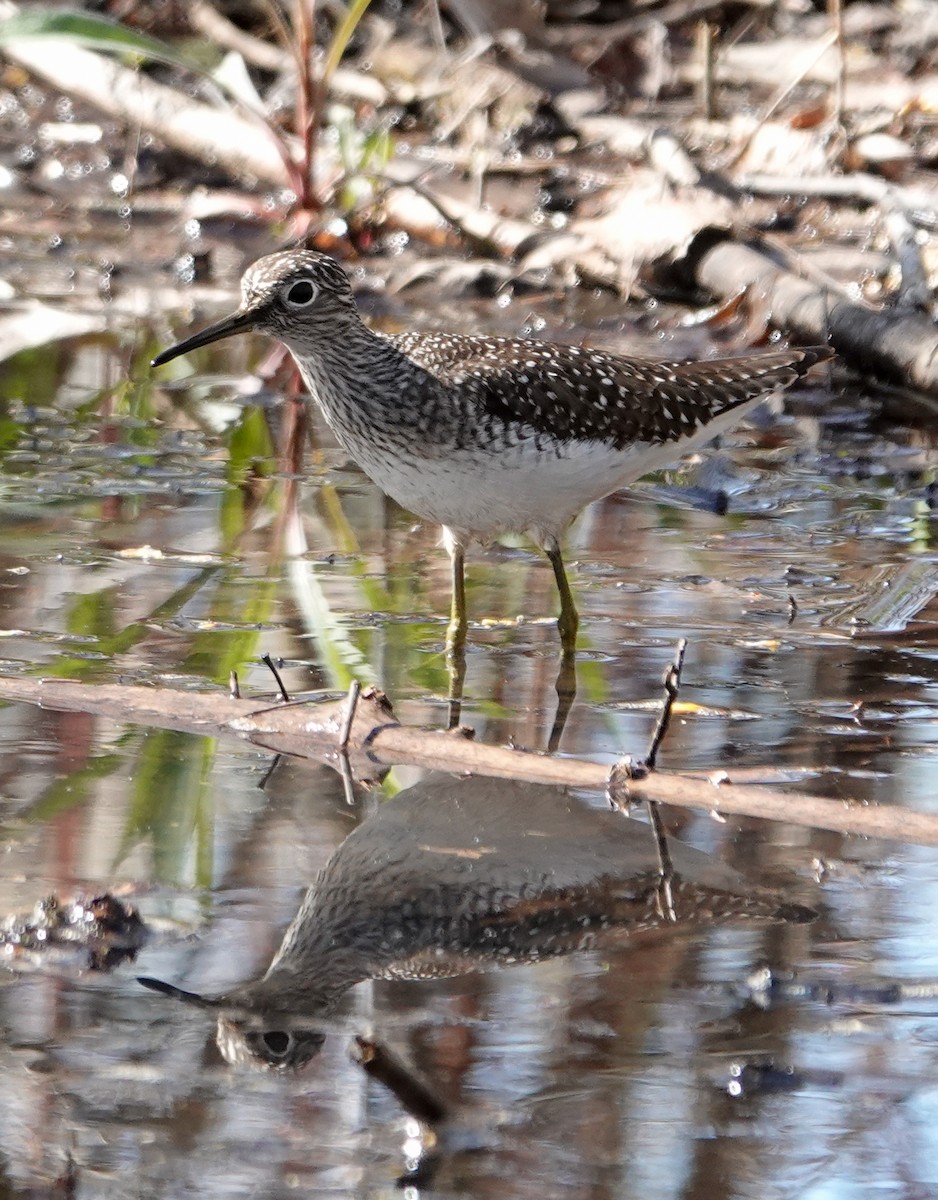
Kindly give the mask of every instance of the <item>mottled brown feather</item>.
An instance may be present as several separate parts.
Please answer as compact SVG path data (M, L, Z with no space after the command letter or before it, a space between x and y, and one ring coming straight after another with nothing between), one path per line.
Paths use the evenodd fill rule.
M392 340L394 346L473 410L476 420L488 425L489 438L497 424L529 429L532 435L559 441L600 441L620 450L635 442L663 444L688 437L721 413L790 384L816 363L832 356L825 346L750 356L690 362L661 361L626 357L600 351L527 340L410 332Z

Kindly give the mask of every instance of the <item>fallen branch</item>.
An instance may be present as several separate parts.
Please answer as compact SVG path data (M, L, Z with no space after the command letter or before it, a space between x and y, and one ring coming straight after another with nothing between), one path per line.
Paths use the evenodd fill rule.
M772 315L773 324L810 343L828 343L852 363L891 380L938 394L938 331L929 317L909 308L872 310L844 297L834 289L794 275L751 246L727 239L706 243L706 232L692 245L686 261L695 284L718 298L729 298L749 288Z
M739 191L772 196L791 196L860 201L869 204L886 204L900 207L914 223L933 229L938 221L938 193L924 188L913 188L898 186L885 179L862 172L854 172L848 175L779 176L758 173L738 176L734 182Z
M348 754L360 778L374 777L376 769L402 764L601 791L621 805L651 800L723 815L751 816L836 832L938 846L938 816L905 809L867 807L863 803L734 784L725 772L709 779L690 774L653 772L633 780L623 770L575 758L559 758L473 742L455 734L399 725L382 694L369 689L358 700L348 739ZM198 693L134 686L86 684L67 680L0 677L0 698L29 702L51 710L87 712L115 720L212 736L234 736L271 751L336 763L349 709L347 700L260 704L255 700L235 699L222 692Z
M935 228L938 223L938 196L922 189L914 190L899 187L886 180L861 172L846 176L807 177L803 179L757 175L744 176L736 181L740 190L769 195L792 195L854 200L878 206L882 211L883 226L889 237L901 274L901 289L896 304L912 308L927 309L933 298L915 231L916 227Z
M596 234L585 221L582 229L547 230L452 196L438 194L421 182L412 178L405 182L390 181L381 201L382 216L387 222L425 241L438 243L445 238L444 224L450 226L477 253L500 260L509 259L518 263L517 271L550 269L563 277L577 276L599 286L628 291L634 271L632 263L624 264L622 255L608 250L602 237L609 235L603 227ZM400 172L393 167L389 174Z
M546 234L526 222L500 216L494 212L451 197L439 196L419 182L415 181L405 185L393 184L381 200L385 216L394 223L409 229L438 226L441 219L453 227L476 252L512 258Z
M653 771L656 767L658 751L669 729L674 703L677 699L687 644L687 639L682 637L678 642L674 658L665 673L663 681L665 692L664 700L650 740L649 748L642 764L644 771ZM671 885L674 871L666 834L658 803L649 799L647 803L648 813L655 839L659 865L661 910L672 922L676 919ZM634 767L630 773L630 779L634 779L636 775ZM610 797L614 796L614 791L610 787Z

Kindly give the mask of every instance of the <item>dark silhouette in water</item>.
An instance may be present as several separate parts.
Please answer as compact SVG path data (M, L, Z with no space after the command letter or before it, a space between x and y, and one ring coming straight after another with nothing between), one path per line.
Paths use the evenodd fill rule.
M436 774L385 802L340 845L305 898L266 974L260 979L214 997L199 996L158 980L140 979L147 987L218 1013L218 1044L227 1061L274 1067L300 1067L316 1054L325 1037L314 1021L330 1013L348 988L367 979L417 979L458 975L496 965L526 962L618 943L637 931L715 924L736 920L807 921L816 914L751 884L730 869L680 842L671 842L670 908L664 907L655 843L647 826L613 812L590 807L562 788L482 778L461 778Z

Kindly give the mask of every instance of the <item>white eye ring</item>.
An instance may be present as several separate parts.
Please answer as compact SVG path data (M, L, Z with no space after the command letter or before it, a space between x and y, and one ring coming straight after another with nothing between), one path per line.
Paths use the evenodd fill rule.
M306 308L315 302L319 293L318 287L308 278L303 278L288 285L282 293L284 301L292 308Z

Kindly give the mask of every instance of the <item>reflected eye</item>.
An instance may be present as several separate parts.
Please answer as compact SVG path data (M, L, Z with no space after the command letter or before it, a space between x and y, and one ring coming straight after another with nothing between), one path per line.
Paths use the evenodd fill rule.
M279 1058L284 1056L290 1047L292 1039L288 1033L281 1031L266 1031L263 1035L263 1042L272 1055Z
M285 301L293 307L305 307L311 304L318 294L318 290L311 281L304 279L289 286L285 292Z

